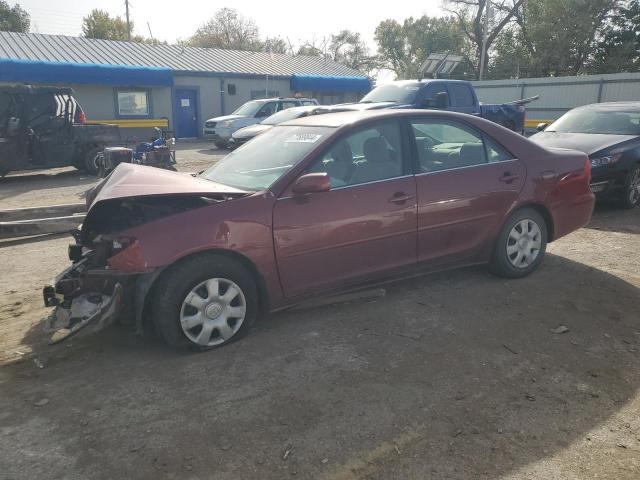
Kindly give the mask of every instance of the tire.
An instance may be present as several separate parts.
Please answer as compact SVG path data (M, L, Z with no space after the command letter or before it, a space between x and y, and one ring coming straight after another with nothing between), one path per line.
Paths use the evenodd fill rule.
M258 292L255 280L249 271L239 262L222 255L209 254L192 257L169 268L159 279L153 293L151 311L153 323L159 336L170 346L176 348L190 347L195 350L203 351L231 343L245 336L254 323L258 313ZM239 290L230 301L224 299L233 288ZM244 306L244 317L240 316ZM211 291L217 288L217 295Z
M92 175L97 175L99 170L98 164L96 160L98 155L103 149L103 147L93 147L88 150L84 157L84 163L83 161L84 170L88 173Z
M627 175L623 192L622 207L626 209L632 209L640 203L640 165L634 165L632 167Z
M214 145L219 149L224 149L228 148L228 146L227 142L219 141L214 141Z
M513 213L503 225L497 238L490 264L490 270L496 275L508 278L522 278L533 272L543 260L546 249L548 235L547 226L545 220L534 208L523 208Z

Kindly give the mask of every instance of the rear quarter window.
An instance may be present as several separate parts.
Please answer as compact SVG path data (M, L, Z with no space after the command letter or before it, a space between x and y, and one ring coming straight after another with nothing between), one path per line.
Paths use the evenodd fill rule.
M454 105L460 107L473 107L475 104L473 95L470 86L462 84L450 84L449 87L451 91L453 98Z

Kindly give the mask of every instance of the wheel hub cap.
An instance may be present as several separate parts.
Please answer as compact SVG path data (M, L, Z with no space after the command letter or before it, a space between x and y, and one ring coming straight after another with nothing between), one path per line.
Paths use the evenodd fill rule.
M185 335L192 343L202 346L208 347L222 344L231 339L241 327L244 321L246 313L246 300L242 289L231 280L223 278L211 278L194 286L186 296L181 306L179 319L182 330Z
M216 319L222 313L223 309L222 305L216 302L210 304L206 307L205 312L206 316L210 319Z
M542 243L542 234L540 229L536 222L530 219L524 219L515 224L510 232L507 241L506 249L507 257L512 265L518 268L525 268L531 265L537 257L540 251Z

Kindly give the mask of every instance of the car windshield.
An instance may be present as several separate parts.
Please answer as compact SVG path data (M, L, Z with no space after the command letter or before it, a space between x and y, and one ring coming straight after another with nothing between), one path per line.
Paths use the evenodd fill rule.
M268 117L260 123L270 125L275 125L291 120L301 117L304 113L310 110L306 107L298 108L294 107L276 113Z
M228 155L223 159L200 174L200 177L222 184L249 191L258 191L268 188L292 167L304 158L307 153L333 132L334 129L326 127L288 126L277 126L260 135Z
M550 132L573 133L602 134L635 135L640 135L640 112L624 111L600 111L592 109L575 109L568 112L549 126L545 131Z
M379 86L366 95L360 102L361 103L394 102L402 104L409 103L413 103L420 88L420 83L416 82L406 84L390 84Z
M232 113L232 115L253 116L265 102L253 101L249 101L240 107Z

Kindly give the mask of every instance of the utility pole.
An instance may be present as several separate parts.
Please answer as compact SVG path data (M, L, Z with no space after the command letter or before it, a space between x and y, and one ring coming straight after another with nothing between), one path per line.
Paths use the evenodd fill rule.
M479 80L482 80L486 61L487 49L487 44L489 24L489 18L491 14L491 0L486 0L486 7L484 19L483 34L482 46L480 67Z
M125 0L126 15L127 33L128 40L131 41L131 29L130 25L129 6L129 1Z

